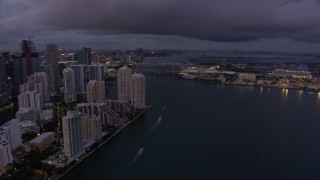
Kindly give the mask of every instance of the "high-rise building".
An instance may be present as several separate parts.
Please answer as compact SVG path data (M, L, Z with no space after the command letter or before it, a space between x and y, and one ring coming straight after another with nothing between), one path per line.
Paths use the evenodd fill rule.
M7 87L6 87L7 85L6 80L6 76L4 57L0 55L0 106L2 106L6 104L8 100Z
M128 101L118 100L113 100L109 99L105 101L106 105L111 109L117 113L122 114L132 114L133 110L134 110L132 106Z
M99 140L102 136L102 129L101 118L96 116L91 116L85 115L83 116L82 117L82 131L83 139L92 140Z
M42 94L43 100L44 102L48 102L50 101L49 86L49 81L47 73L43 72L37 72L39 73L34 73L33 78L34 86L34 90Z
M92 60L92 64L98 65L99 63L100 65L100 55L97 53L93 53L91 58Z
M20 94L26 93L28 91L36 91L37 93L41 93L42 98L42 102L49 102L50 100L49 90L48 77L46 73L42 72L38 72L33 74L28 77L28 82L23 84L19 86Z
M71 161L77 158L83 154L84 153L83 142L82 130L81 121L82 116L80 112L76 112L68 111L66 117L65 115L62 119L63 134L64 144L64 152L66 156L67 156L69 161Z
M105 76L104 65L90 65L88 66L89 74L89 78L90 80L103 81L105 80Z
M15 97L15 92L14 75L14 60L12 54L8 52L3 52L2 55L4 59L5 66L6 82L8 98L11 100L14 95Z
M106 105L106 103L98 102L94 102L96 103L83 103L77 104L77 111L80 112L85 115L94 116L100 117L102 125L106 125L119 126L123 125L124 123L128 121L129 120L125 117L127 116L121 116Z
M59 51L57 46L58 45L50 43L52 44L47 44L47 56L46 54L47 63L51 65L51 75L52 77L50 78L51 82L50 81L51 88L50 88L52 92L56 92L55 91L59 92L60 90L60 79L58 65L59 60L60 56L59 55Z
M20 94L22 94L28 91L31 91L31 89L28 82L26 83L25 83L19 86L19 90Z
M37 109L38 112L42 112L44 104L42 96L42 94L37 92L38 91L26 91L26 92L19 95L18 96L18 100L19 108L32 108Z
M70 68L65 68L63 71L64 90L64 101L67 103L69 103L73 101L76 101L76 78L74 70Z
M86 85L88 80L87 71L87 65L81 64L77 64L79 65L71 65L70 67L74 70L76 78L76 90L77 94L84 94L86 91Z
M82 50L77 52L76 55L76 59L78 62L78 64L82 64L89 65L91 64L91 48L86 48L85 46Z
M145 77L141 74L136 74L136 73L132 75L131 80L132 78L131 91L131 103L134 107L135 108L144 108L146 107L145 92Z
M99 81L93 80L88 82L86 87L87 91L86 93L87 97L87 101L90 102L95 102L100 100L104 100L105 98L105 81Z
M129 101L131 96L130 94L131 80L132 70L126 66L122 67L117 71L117 92L118 100L120 100Z
M13 163L13 158L11 149L9 141L4 137L0 135L0 165L3 166L7 166L9 164Z
M23 85L22 84L27 82L28 78L27 80L28 75L27 68L27 61L26 61L18 55L16 55L14 59L13 67L14 71L14 81L16 89L16 94L19 94L18 89L19 85Z
M22 53L21 54L21 59L24 61L26 61L27 74L28 76L34 73L36 71L34 70L39 70L39 63L38 59L39 55L33 42L29 37L29 40L22 40L21 45L20 43L20 48Z
M19 119L13 119L0 126L0 134L3 134L1 136L5 137L9 142L10 144L10 151L13 150L14 150L18 147L22 145L21 134L21 130L19 124Z

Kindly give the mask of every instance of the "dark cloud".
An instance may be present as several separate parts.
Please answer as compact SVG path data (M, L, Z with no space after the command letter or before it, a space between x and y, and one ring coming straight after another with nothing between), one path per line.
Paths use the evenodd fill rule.
M65 0L50 1L50 4L43 4L38 21L38 22L46 27L61 30L71 30L76 29L91 33L114 34L146 34L175 35L215 41L240 41L253 40L260 38L280 37L311 41L320 41L320 3L316 0L241 0L143 0L81 0L70 0L66 2Z
M0 27L0 38L17 35L23 36L27 34L42 34L59 33L60 37L69 32L76 34L74 38L86 35L104 35L127 34L178 36L212 41L229 42L249 41L267 38L285 38L302 41L311 42L320 42L320 4L318 0L205 0L55 0L51 1L35 0L0 0L0 24L5 26Z

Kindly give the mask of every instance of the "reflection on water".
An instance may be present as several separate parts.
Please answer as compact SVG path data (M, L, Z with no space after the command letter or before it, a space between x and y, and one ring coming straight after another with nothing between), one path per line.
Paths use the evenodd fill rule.
M301 98L304 92L303 90L298 90L298 97Z
M317 103L320 103L320 92L318 92L317 95Z
M289 89L283 88L282 91L282 97L286 100L287 100Z

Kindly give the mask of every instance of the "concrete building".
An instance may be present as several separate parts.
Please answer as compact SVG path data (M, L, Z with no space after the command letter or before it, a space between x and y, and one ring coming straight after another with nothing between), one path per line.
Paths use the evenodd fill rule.
M92 80L88 82L86 87L87 91L87 101L90 102L94 102L102 100L106 99L105 98L105 81L100 81Z
M6 77L5 65L4 56L3 58L1 54L0 55L0 107L7 104L8 100L7 88Z
M22 121L18 124L20 125L21 133L22 134L23 134L27 133L32 132L37 134L40 133L40 128L35 122L31 121Z
M0 127L0 133L8 140L10 144L11 150L13 150L22 145L21 134L21 130L19 124L19 119L13 119L4 124Z
M98 116L102 119L101 120L102 125L109 125L116 126L120 126L129 120L124 116L121 116L121 115L114 111L105 104L107 103L102 103L96 102L94 103L83 103L77 104L77 111L80 112L85 115L94 116Z
M83 116L82 117L82 131L83 139L90 140L99 140L102 136L102 127L101 118L96 116L91 116L85 115Z
M74 70L70 68L67 68L63 70L64 89L64 100L66 103L70 103L71 102L76 101L76 79L75 75Z
M16 113L16 114L15 118L20 120L21 121L31 121L35 123L37 122L39 118L38 115L38 111L37 113L36 109L30 108L19 108L19 109Z
M62 119L63 134L64 144L64 152L66 156L67 156L69 161L71 161L77 158L83 154L84 153L83 142L82 130L81 121L82 116L80 112L76 112L68 111L66 117L65 115Z
M254 82L256 81L256 75L255 74L247 73L239 73L238 75L238 79L243 81L247 81Z
M13 159L12 152L10 147L10 143L7 139L2 136L0 136L0 165L3 166L8 166L6 165L11 164L13 163Z
M55 44L50 43L49 45L48 43L46 49L47 53L46 57L47 63L51 65L50 67L51 69L51 74L49 75L53 76L49 79L51 80L50 85L50 91L53 92L59 92L60 86L60 78L58 66L58 63L60 59L59 55L59 51L57 45Z
M47 73L43 72L33 73L34 90L42 94L43 98L43 102L49 102L50 100L49 82L49 79Z
M28 73L27 70L27 62L25 58L19 58L20 54L14 54L17 58L14 59L13 67L14 75L14 85L17 89L16 95L17 93L18 95L18 91L19 85L23 85L22 84L27 82Z
M132 70L126 66L122 67L117 71L117 92L118 100L129 101L131 96L131 92L130 90L131 84L131 80Z
M38 112L42 112L44 104L42 97L42 94L37 92L38 91L26 91L26 92L19 95L18 96L18 100L19 108L33 108L37 110Z
M76 79L75 78L75 82L76 90L77 94L84 94L86 91L86 86L88 77L87 74L87 65L81 64L77 64L79 65L71 65L70 68L74 70Z
M143 108L147 107L146 106L145 82L145 77L141 74L133 74L131 78L132 82L131 89L131 104L132 104L134 108L139 108L137 109Z
M115 100L111 100L109 99L105 101L106 105L111 109L117 113L122 114L132 114L133 112L133 106L128 103L128 101Z
M40 115L40 122L44 123L49 122L53 120L54 120L53 111L54 110L50 109L48 110L44 110Z
M36 137L30 141L29 142L31 149L37 149L41 152L47 148L48 146L54 142L54 132L47 132L43 133Z
M105 80L105 78L104 65L90 65L88 66L89 74L89 78L90 80L103 81Z
M26 83L25 83L19 86L19 93L22 94L28 91L31 91L30 87L28 82Z
M5 70L5 76L6 82L5 80L6 88L6 93L8 100L12 100L12 97L16 96L16 89L15 85L14 68L14 61L12 53L8 52L2 52L1 54L3 58Z
M91 48L83 47L83 49L77 52L76 53L76 59L78 62L78 64L82 64L89 65L91 64L91 55L92 51Z
M46 73L42 72L38 72L33 74L28 77L28 82L25 83L19 86L20 95L29 91L35 91L42 94L42 102L49 102L50 100L48 80L48 77Z

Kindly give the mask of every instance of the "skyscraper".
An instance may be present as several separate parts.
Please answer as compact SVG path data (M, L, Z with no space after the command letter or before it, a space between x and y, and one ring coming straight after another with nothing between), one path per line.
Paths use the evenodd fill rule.
M81 123L82 114L79 112L68 111L66 117L65 115L62 119L63 134L64 144L64 152L67 157L68 157L68 161L72 161L80 156L84 153L83 144L82 128Z
M11 100L13 96L17 95L15 93L16 88L14 82L14 60L12 54L8 52L3 52L2 55L4 59L5 66L6 84L7 94L8 100Z
M103 81L105 80L104 75L105 77L104 66L105 65L90 65L88 66L89 72L89 78L90 80Z
M141 74L133 74L131 78L132 82L131 87L131 103L134 107L135 108L145 108L146 104L145 99L145 77Z
M81 64L90 65L92 60L91 59L91 48L87 48L85 46L82 50L77 52L76 55L76 59L78 62L78 64Z
M0 106L2 106L6 104L8 99L7 94L7 87L6 80L5 67L4 56L3 58L0 54Z
M47 55L46 57L47 63L51 65L51 76L53 76L49 79L51 80L50 85L51 86L50 88L51 92L55 92L55 91L59 92L60 91L60 87L59 82L60 84L60 79L58 65L59 60L60 56L59 57L59 52L58 48L56 44L47 44Z
M16 55L14 59L13 67L14 75L14 88L15 86L14 92L15 90L14 94L17 95L19 94L19 86L27 82L28 73L27 72L27 62L18 55Z
M36 65L37 57L38 59L39 55L33 42L33 40L32 42L29 36L29 40L22 40L21 45L20 43L20 48L22 53L21 54L21 58L25 61L26 61L27 74L28 76L32 74L33 74L34 70L34 66Z
M77 94L84 94L86 91L86 85L88 80L87 73L87 65L81 64L77 64L79 65L71 65L70 67L74 70L76 78L76 90Z
M129 101L131 96L130 93L131 81L131 77L132 73L131 69L126 66L122 67L117 71L117 92L118 100L120 100Z
M76 78L74 70L68 67L63 70L63 74L64 88L64 101L67 103L69 103L73 101L76 101Z
M100 81L92 80L87 83L87 88L86 86L87 92L87 101L89 102L93 102L106 99L105 98L105 81Z

